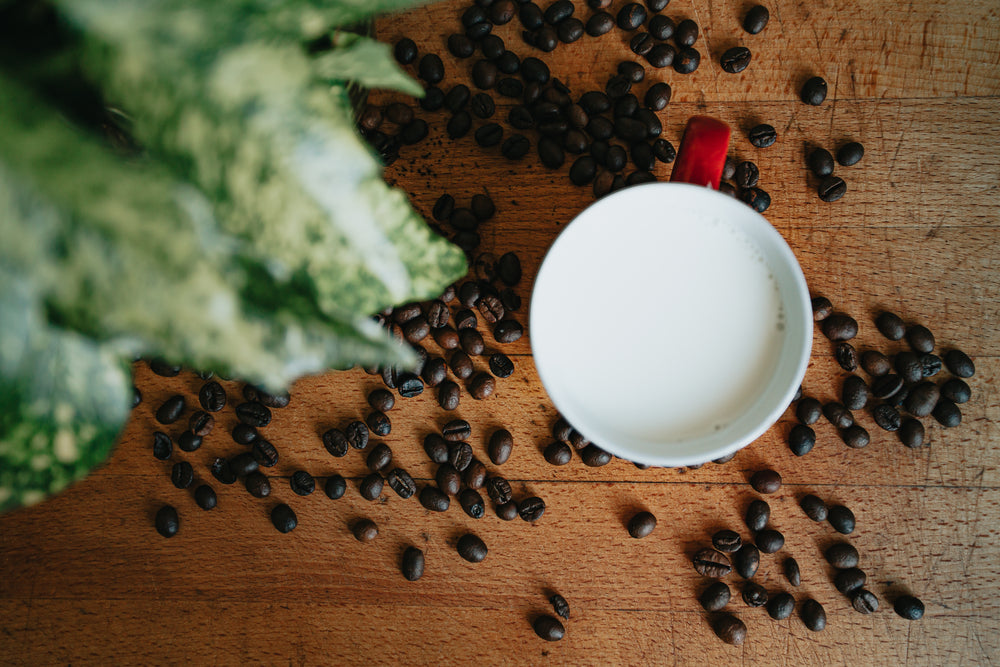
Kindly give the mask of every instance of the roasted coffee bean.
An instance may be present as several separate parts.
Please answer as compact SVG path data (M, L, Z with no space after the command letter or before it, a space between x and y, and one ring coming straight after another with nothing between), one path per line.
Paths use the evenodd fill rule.
M929 381L923 381L914 386L910 391L904 402L905 409L916 417L924 417L930 415L935 407L940 397L940 390L937 385Z
M394 57L400 64L407 65L412 63L416 58L418 52L417 46L413 40L409 38L403 38L394 45Z
M162 424L167 425L174 423L179 419L184 410L186 405L184 397L180 395L174 395L167 399L157 410L155 416L157 421Z
M467 353L462 350L455 350L449 361L449 365L453 373L460 379L467 379L473 374L473 364Z
M448 462L457 470L461 472L466 469L473 459L473 454L470 444L463 442L450 442L448 445L449 454L448 455Z
M722 609L727 605L731 598L731 593L729 587L724 583L720 581L716 581L709 585L702 593L699 597L699 601L705 610L711 612L718 611Z
M643 511L634 515L630 520L627 527L629 535L633 538L638 539L645 538L653 532L657 523L656 517L651 513L647 511Z
M742 25L745 31L754 35L760 33L767 25L769 18L769 11L764 5L756 5L750 9L744 18Z
M833 312L833 306L828 298L821 296L812 297L811 304L814 321L822 321L829 317Z
M363 450L368 446L369 438L369 430L366 424L360 421L353 421L344 430L344 434L350 445L354 448L359 450Z
M178 447L185 452L193 452L200 448L202 444L202 437L194 434L190 431L186 431L179 436L178 441Z
M951 400L942 397L938 401L932 412L935 419L944 427L949 428L958 426L961 422L962 415L956 404Z
M421 108L426 111L436 111L442 108L444 104L444 93L437 86L429 85L425 87L425 95L419 102Z
M950 372L959 378L970 378L974 376L975 372L975 366L973 360L966 354L960 350L956 349L948 349L944 355L944 362ZM931 347L933 347L933 336L930 340Z
M670 142L661 138L655 140L652 145L654 157L661 162L669 164L676 158L676 150Z
M824 405L823 410L825 416L829 422L839 429L844 429L848 428L854 424L854 419L852 414L843 404L836 402L829 402Z
M549 600L556 614L564 619L569 619L570 615L570 611L568 603L563 596L557 593L550 596Z
M614 135L615 131L614 125L611 121L604 117L591 115L590 120L586 129L587 133L595 140L604 141L608 140Z
M430 326L427 320L421 315L419 315L405 323L402 327L403 336L409 342L415 344L420 342L430 334Z
M741 596L744 602L751 607L761 607L768 603L768 595L766 589L761 585L751 581L744 582Z
M521 33L527 43L544 52L548 53L554 50L558 44L558 35L553 27L544 26L533 33Z
M436 343L443 349L448 350L458 348L460 340L457 332L449 326L445 326L440 328L432 330L432 335Z
M420 579L424 573L425 565L425 559L422 550L416 547L410 546L403 553L401 564L401 571L405 579L412 582Z
M860 360L862 368L872 377L880 377L888 374L891 370L891 364L888 358L881 352L869 350L863 353Z
M352 532L355 538L360 542L370 542L377 538L379 534L378 526L371 519L361 519L352 526Z
M512 501L495 507L496 514L501 520L508 521L512 521L518 517L517 510L517 503Z
M825 552L825 558L830 565L837 569L843 569L856 568L859 561L859 554L856 548L852 545L846 542L841 542L831 545Z
M593 183L593 188L592 188L595 198L600 198L610 193L614 182L614 174L609 171L600 171L597 175Z
M305 471L300 470L293 473L290 479L291 490L298 495L303 496L311 495L315 489L315 481L312 475Z
M459 406L461 390L459 386L455 383L449 380L444 380L438 387L438 402L441 408L445 410L454 410Z
M186 489L192 484L194 477L194 473L192 465L186 461L181 461L174 464L171 471L171 480L174 486L179 489Z
M545 21L551 25L555 26L571 16L574 12L574 6L571 0L557 0L549 5L544 14Z
M807 105L818 106L822 104L825 100L827 95L827 82L821 77L816 76L809 79L805 82L801 90L800 95L801 100Z
M427 435L424 440L424 449L431 461L438 464L442 464L447 462L449 453L448 444L440 435L433 433Z
M878 610L879 604L877 597L866 589L862 588L856 590L850 594L851 603L853 608L860 613L865 614L871 614Z
M512 343L520 339L523 335L523 327L518 321L511 319L504 319L496 323L493 329L493 334L494 338L498 343L505 344Z
M654 111L659 111L666 107L670 100L672 92L671 87L666 82L659 82L652 85L647 91L644 98L644 102L647 107Z
M833 202L838 200L843 197L846 192L846 182L841 178L833 175L823 178L818 187L818 192L820 199L826 202Z
M901 443L910 448L920 448L924 443L924 435L925 433L923 424L918 420L911 418L907 418L901 423L897 433Z
M521 64L521 76L528 82L537 82L541 84L545 84L549 81L550 75L549 68L544 62L537 58L533 57L528 57L523 60Z
M632 36L629 43L630 50L637 55L642 56L646 55L652 49L655 44L654 38L647 32L639 32Z
M267 426L271 420L271 411L261 403L254 401L238 404L235 409L236 415L240 422L258 428Z
M393 457L392 451L390 447L384 443L379 443L370 451L366 459L366 464L371 471L376 472L381 472L391 464Z
M215 458L210 467L210 470L214 478L221 483L227 485L233 484L237 478L226 459Z
M286 504L282 503L275 506L270 513L272 523L277 530L282 533L289 533L297 527L297 517L294 511Z
M243 453L229 459L229 467L237 477L244 477L258 470L260 463L252 453Z
M365 421L369 429L376 435L384 437L388 435L391 431L391 423L387 415L379 411L375 411L368 414Z
M872 396L878 399L886 399L896 394L902 390L904 386L903 378L895 374L888 374L878 378L871 384L871 392Z
M882 312L875 320L876 327L884 336L890 340L896 341L902 339L906 331L904 322L896 315L890 312Z
M609 147L609 148L605 157L605 165L610 171L615 172L621 171L625 167L627 160L627 154L624 148L617 145Z
M654 182L658 179L651 172L639 170L631 173L625 180L625 185L630 186L637 185L645 183Z
M485 485L488 495L493 502L498 505L502 505L511 501L512 497L512 490L508 481L501 477L494 476L487 479Z
M580 450L580 457L584 464L589 467L601 467L611 462L612 455L594 444L588 444Z
M513 446L513 441L512 436L508 430L504 429L499 429L491 434L488 444L488 453L492 462L497 465L501 465L507 461L511 454Z
M471 435L471 425L466 421L462 419L455 419L446 423L442 429L442 435L446 441L455 442L460 442L468 439Z
M173 444L169 436L165 433L156 431L153 438L153 445L152 449L154 457L160 460L166 460L171 457L173 449Z
M635 119L626 117L617 117L614 123L615 132L618 137L630 143L633 142L642 141L646 136L646 127L639 121Z
M427 485L422 488L419 495L419 501L422 506L430 511L441 512L447 511L450 506L450 500L449 496L433 486Z
M815 600L810 598L805 600L800 607L800 615L804 624L809 630L817 632L824 630L826 626L827 620L825 610L821 604Z
M941 370L943 363L942 359L936 355L931 353L927 353L920 355L920 363L923 378L933 377Z
M544 457L547 462L555 466L560 466L568 464L572 459L572 449L567 445L561 442L553 442L547 446L544 452Z
M843 166L851 166L859 162L862 158L864 154L864 147L859 142L850 142L842 146L838 149L836 157L839 164Z
M639 83L645 79L645 68L640 64L630 60L621 61L617 66L617 73L628 80L633 84ZM586 121L583 124L578 126L582 129L586 125Z
M713 632L725 643L738 646L743 644L746 638L747 632L746 625L737 617L727 613L719 616L712 621Z
M845 408L849 410L858 410L862 409L867 405L869 392L868 387L862 378L856 375L852 375L845 379L842 389L842 400Z
M791 429L788 439L789 449L797 456L802 456L808 453L812 449L815 444L816 437L813 429L802 424L797 424Z
M796 404L796 415L800 422L806 425L811 425L817 422L822 414L822 404L817 400L811 397L804 397Z
M463 472L463 481L466 487L477 490L483 487L485 482L487 471L484 465L474 457L470 463Z
M829 176L833 173L834 165L834 160L830 152L822 148L816 148L807 156L807 164L812 173L819 178L823 178Z
M444 66L440 57L432 53L423 55L418 64L418 76L429 84L438 84L444 77Z
M920 381L923 376L923 372L922 365L920 361L920 355L910 351L903 351L894 356L894 368L906 383L914 383Z
M597 164L593 157L585 155L576 160L571 167L569 174L571 182L575 185L582 186L589 184L596 175L597 168Z
M460 504L463 510L466 514L475 519L482 518L485 514L485 506L481 495L476 491L472 489L464 489L459 493L458 498Z
M534 30L544 26L544 17L541 8L536 4L532 2L528 2L521 5L519 9L519 19L523 26L528 30Z
M455 114L449 121L446 128L450 139L457 139L465 136L471 128L472 123L471 116L467 111L463 110Z
M908 595L904 595L896 599L894 603L894 611L900 616L908 620L919 620L923 616L925 608L923 603L916 597Z
M627 3L619 12L617 16L617 24L620 29L626 31L632 31L637 29L645 22L647 15L646 9L641 5L637 3Z
M791 557L787 557L783 563L783 569L785 576L791 585L796 587L801 584L801 574L799 566L796 560Z
M498 276L503 283L509 286L517 285L520 281L522 276L522 270L520 260L514 252L509 252L502 255L497 263L497 270Z
M867 580L865 572L855 567L841 569L834 575L834 584L838 591L845 595L848 595L864 586Z
M410 475L403 469L397 467L389 472L386 476L386 480L391 488L403 499L407 499L413 496L416 492L416 484Z
M751 486L758 492L764 494L771 494L777 492L781 486L781 475L775 471L767 469L755 472L750 479Z
M856 350L850 343L844 342L839 342L835 349L835 358L842 369L848 372L852 372L857 369L859 362L858 356Z
M852 448L863 448L870 444L870 435L866 429L856 423L841 432L841 436L846 445Z
M483 37L479 42L479 47L485 58L494 62L506 52L504 40L495 34L490 34Z
M591 443L577 430L571 427L566 439L575 449L579 450L584 448Z
M391 122L401 126L409 125L414 119L413 110L407 105L400 102L395 102L388 105L384 110L385 118Z
M580 39L583 35L585 30L584 23L580 20L576 18L569 18L560 22L556 29L556 33L560 41L567 44L572 43Z
M536 618L533 622L532 627L538 637L551 642L559 641L565 636L565 628L559 620L549 615L543 615Z
M759 213L765 212L769 207L771 202L770 195L765 191L760 188L752 188L744 190L740 197L741 200Z
M383 122L383 115L380 108L368 104L362 112L358 122L359 128L364 132L372 132L379 129Z
M181 372L181 366L177 365L171 364L163 359L157 358L149 360L149 366L154 374L164 377L175 377Z
M793 596L786 592L782 592L768 600L766 606L769 616L776 620L784 620L790 617L794 609L795 603Z
M199 392L199 401L203 409L209 412L217 412L221 410L225 407L227 400L226 392L219 383L215 381L211 381L202 386Z
M446 494L451 495L457 495L461 487L461 473L450 463L440 464L437 470L435 478L439 489Z
M563 149L556 141L548 137L542 137L538 143L538 153L543 165L551 169L557 169L562 166L565 160Z
M362 479L359 487L359 491L362 497L367 500L372 501L376 500L381 495L384 484L384 480L380 474L373 472Z
M884 430L892 432L899 429L902 421L899 413L893 405L883 404L873 408L872 415L874 420L878 426Z
M756 164L750 161L743 161L737 165L734 176L735 183L739 188L746 189L755 187L758 183L759 179L759 170Z
M450 35L447 39L447 47L449 52L457 58L462 59L472 56L475 50L475 44L469 37L463 34L457 33Z
M656 40L664 41L673 37L676 31L676 25L672 19L663 15L656 15L651 18L648 25L649 32Z
M459 340L461 348L470 356L482 355L485 350L485 344L481 334L475 329L464 329L459 332Z
M350 441L345 433L335 428L331 428L324 433L322 437L324 446L331 455L339 458L340 457L346 456L350 445Z
M698 551L694 554L693 561L694 568L701 574L712 578L720 578L729 574L733 569L729 559L726 555L714 549L704 548Z
M245 488L250 495L256 498L261 498L268 497L272 491L268 477L258 470L247 476L245 480Z
M468 388L470 395L477 400L482 400L487 398L494 393L496 384L493 376L485 372L478 372L469 380Z
M827 520L834 529L843 534L848 534L852 533L855 527L855 518L850 509L842 505L833 505L829 510Z
M732 530L724 529L716 532L712 537L713 546L718 550L725 553L732 553L737 551L742 545L742 539L739 534Z
M482 119L486 119L493 116L496 108L493 99L488 94L482 93L478 93L472 97L470 108L471 113L477 117ZM497 130L491 129L485 132L483 131L487 128L492 128L496 123L490 123L485 125L477 130L476 135L477 142L482 146L494 145L499 142L489 143L483 143L482 139L491 142ZM502 137L502 129L500 133Z
M962 380L957 378L951 378L941 385L940 391L941 396L957 404L965 404L971 397L971 390L968 384Z
M388 387L392 389L396 388L396 381L398 373L398 369L392 366L381 367L379 372L384 384ZM390 330L397 341L401 341L401 336L397 336L394 334L398 333L398 329Z
M170 538L177 534L179 527L179 518L175 508L168 505L164 505L157 510L154 523L157 532L162 536L166 538Z
M778 531L773 529L766 528L758 532L755 538L755 544L761 552L769 554L775 553L783 547L785 542L784 536Z
M821 329L826 337L832 341L844 341L852 339L857 335L858 329L858 322L846 314L838 313L833 313L822 321L821 325Z
M483 561L486 557L488 553L487 545L477 536L473 534L464 534L457 542L456 547L459 554L462 558L471 563L478 563Z
M615 24L614 16L604 11L600 11L592 15L587 21L585 25L585 30L587 34L593 37L597 37L605 34L611 31Z
M720 63L723 70L728 73L738 73L743 71L749 66L752 56L751 52L747 47L738 46L731 48L724 52L720 59Z
M509 377L514 372L514 366L512 361L504 354L500 352L496 352L490 356L489 363L490 370L496 377L503 378Z
M810 494L803 497L800 502L801 507L810 519L814 521L819 522L826 520L828 516L828 508L824 501L815 495Z
M655 159L650 145L644 142L636 142L632 147L631 151L633 162L640 170L651 171L655 165Z
M394 407L395 401L394 397L391 392L384 389L375 389L368 395L367 400L370 406L375 410L383 413L389 411Z
M450 219L455 208L455 202L454 197L448 194L444 194L439 197L432 210L432 215L434 219L440 222L444 222Z
M516 160L523 158L530 151L530 142L524 135L516 134L505 140L501 148L501 152L507 159Z
M474 136L477 144L483 147L492 147L501 143L503 136L503 129L498 123L489 123L477 129Z
M529 522L534 522L540 519L544 513L546 508L544 500L538 497L529 497L518 502L518 513L522 520Z
M216 493L212 487L206 484L201 484L195 491L194 495L196 503L200 508L206 511L213 509L217 506L217 497Z
M748 528L753 532L757 532L764 529L768 524L770 517L770 506L765 501L757 499L752 501L748 506L745 517L745 521ZM778 484L780 489L780 475L778 478Z
M661 43L652 46L652 47L645 55L646 60L652 66L658 69L668 67L675 64L679 57L677 52L671 44ZM693 49L685 49L682 51L693 51ZM693 66L696 68L697 64Z
M609 98L613 100L618 100L628 95L631 89L632 83L630 79L621 75L615 75L610 78L606 84L605 91ZM615 115L620 117L620 113Z
M774 144L777 138L777 134L775 128L768 124L759 124L749 131L748 136L750 143L757 148L765 148Z

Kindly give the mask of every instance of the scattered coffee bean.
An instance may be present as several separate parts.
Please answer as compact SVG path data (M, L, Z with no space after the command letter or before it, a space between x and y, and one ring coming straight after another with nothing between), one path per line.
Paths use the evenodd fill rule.
M869 392L868 386L860 376L852 375L845 379L842 389L842 399L845 408L849 410L858 410L862 409L867 405Z
M871 386L871 392L874 397L878 399L886 399L895 395L903 389L904 385L903 378L895 374L887 374L876 379Z
M478 563L484 560L488 553L487 545L477 536L470 533L462 536L458 541L456 547L460 556L467 561L473 563Z
M756 545L761 552L769 554L775 553L783 547L785 542L784 536L778 531L770 528L766 528L758 532L755 538Z
M361 519L352 526L352 532L355 538L360 542L370 542L377 538L379 534L378 526L371 519Z
M730 614L723 614L713 620L712 623L713 630L718 637L725 643L738 646L743 644L746 638L747 632L746 625L738 618Z
M612 457L610 453L593 444L588 444L580 450L580 457L584 464L589 467L601 467L609 463Z
M843 166L852 166L860 162L864 154L864 147L859 142L850 142L840 147L837 152L837 162Z
M167 425L174 423L179 419L186 406L184 397L180 395L174 395L167 399L157 410L155 416L157 421L162 424Z
M486 479L487 471L483 463L474 458L463 472L463 481L466 487L477 490L483 487Z
M715 578L720 578L729 574L733 569L729 559L726 555L714 549L704 548L696 552L693 558L694 569L704 576Z
M518 515L525 521L534 522L540 519L544 513L546 508L545 503L540 497L530 497L522 500L518 504Z
M482 400L492 395L495 389L495 380L492 375L485 372L479 372L469 381L469 391L473 398L477 400Z
M245 480L245 488L250 495L256 498L261 498L268 497L272 491L268 477L258 470L248 475Z
M449 380L446 380L438 386L438 402L441 408L445 410L454 410L458 407L460 400L460 387L455 383Z
M392 393L384 389L376 389L371 392L367 398L369 404L374 410L385 413L394 407L395 400Z
M344 430L344 434L350 445L354 448L360 450L367 448L369 441L369 430L366 424L360 421L353 421Z
M557 593L550 596L549 600L553 607L553 609L558 616L568 620L570 615L570 611L568 603L563 596Z
M585 25L585 30L587 34L593 37L597 37L606 34L612 30L615 24L615 20L613 16L606 12L602 11L594 14L588 19Z
M293 492L300 496L307 496L312 494L315 489L315 480L311 474L303 470L299 470L292 474L290 481L290 485Z
M891 364L888 358L883 353L876 351L866 351L861 356L861 366L871 377L880 377L888 374L891 370Z
M799 566L796 560L791 557L787 557L783 563L783 569L785 576L791 585L797 587L801 584L801 574Z
M756 573L758 569L760 560L760 551L754 544L744 543L742 547L733 555L733 569L742 577L746 579L751 579Z
M175 508L169 505L165 505L159 508L155 516L155 527L157 532L162 536L168 538L172 537L177 534L179 527L179 518Z
M514 372L514 367L513 363L508 356L500 352L496 352L490 356L489 363L490 370L496 377L505 378L509 377Z
M450 500L449 496L437 488L427 485L422 488L419 495L419 501L422 506L429 510L439 512L447 511L450 505Z
M410 546L403 553L401 565L401 571L405 579L412 582L420 579L424 573L425 565L425 559L423 551L416 547Z
M882 312L877 317L875 321L876 327L884 336L890 340L897 341L903 338L906 330L904 322L896 315L890 312Z
M741 200L759 213L765 212L769 207L771 202L770 195L765 191L759 188L752 188L744 190L740 196Z
M425 93L424 97L419 102L422 109L430 112L439 110L443 107L444 101L444 93L437 86L431 85L424 86Z
M974 363L970 357L959 349L950 349L944 353L944 362L950 372L959 378L969 378L974 376L975 372L975 368ZM954 401L958 403L963 401ZM931 341L934 341L932 336Z
M811 425L817 422L822 414L822 404L817 400L811 397L804 397L797 402L796 409L796 415L800 422L805 425Z
M902 419L897 409L890 404L882 404L873 409L872 414L874 420L879 427L886 431L892 432L897 430L901 427Z
M227 400L227 396L225 391L219 383L215 381L211 381L202 386L199 392L199 401L203 409L209 412L217 412L221 410L225 407Z
M935 344L935 340L931 331L926 327L922 325L912 325L906 332L906 337L907 341L913 350L923 353L931 353Z
M652 143L654 157L661 162L668 164L674 161L676 157L676 150L670 142L662 138L658 138Z
M646 537L652 533L656 526L657 520L653 514L647 511L643 511L634 515L630 520L628 524L628 532L631 537L637 539L641 539Z
M755 533L765 528L769 522L770 516L770 506L765 501L757 499L752 501L749 505L745 517L745 521L748 528ZM779 480L780 485L780 475Z
M797 456L802 456L808 453L814 447L816 438L814 430L808 426L801 424L794 425L789 434L788 441L789 447L793 454Z
M449 361L449 365L453 373L460 379L468 379L472 374L474 369L472 362L467 353L462 350L455 350L452 355Z
M814 321L823 321L833 313L833 306L828 298L822 296L812 297L811 303Z
M971 397L971 390L968 384L962 380L957 378L951 378L941 385L940 391L941 396L957 404L965 404Z
M638 29L645 22L647 15L646 9L637 3L627 3L619 12L617 16L617 24L620 29L626 31L632 31Z
M391 432L391 423L387 415L379 411L375 411L367 415L365 422L370 431L376 435L384 437Z
M775 128L768 124L760 124L749 130L748 137L751 144L758 148L765 148L774 144L777 138L777 134Z
M759 179L759 170L756 164L750 161L743 161L737 165L734 177L736 185L742 189L748 189L756 186Z
M565 629L561 622L554 617L547 615L542 615L535 619L532 626L537 636L546 641L554 642L559 641L565 636Z
M962 415L960 410L954 402L946 398L941 397L933 409L932 414L937 421L943 426L947 428L952 428L958 426L961 422Z
M727 605L731 598L731 593L729 587L724 583L720 581L716 581L708 586L699 597L699 601L705 610L711 612L719 611Z
M446 423L442 429L442 435L446 441L455 442L459 442L467 440L472 434L471 426L466 420L460 419L455 419Z
M835 349L835 358L842 369L848 372L852 372L857 369L859 362L858 356L856 350L850 343L844 342L839 342Z
M741 596L744 602L749 606L754 608L764 606L768 601L768 595L766 589L762 586L752 581L748 581L744 583Z
M858 334L858 325L857 321L845 314L835 312L821 322L821 330L828 339L832 341L844 341L852 339Z
M373 472L382 472L392 463L393 455L391 448L384 443L378 443L369 453L366 459L366 466Z
M500 505L496 505L495 510L499 519L506 521L512 521L518 517L517 506L517 502L511 501Z
M194 473L192 465L186 461L181 461L174 464L171 471L171 480L174 486L179 489L185 489L189 487L193 481L194 477Z
M854 424L842 431L841 436L845 444L852 448L858 449L866 447L870 442L870 433L864 428L858 424Z
M555 466L560 466L568 464L572 459L572 449L567 445L561 442L553 442L547 446L544 452L544 457L547 462Z
M919 620L923 616L925 608L923 603L916 597L908 595L904 595L896 599L894 603L894 611L900 616L908 620Z
M294 511L286 504L281 503L275 506L270 513L272 523L277 530L282 533L289 533L297 527L297 517Z
M232 471L239 477L244 477L258 470L260 465L252 453L245 453L235 456L229 460L229 465Z
M807 164L812 173L819 178L824 178L829 176L833 173L834 165L834 160L830 152L822 148L816 148L807 156Z
M673 64L674 70L681 74L690 74L697 70L700 63L700 53L692 47L686 47L679 50L676 56L673 60Z
M362 479L359 487L359 491L362 497L369 501L374 501L381 495L384 485L384 480L380 474L373 472Z
M830 423L839 429L844 429L848 428L854 424L853 414L842 404L837 402L829 402L823 406L824 414Z
M652 85L647 91L644 98L644 102L647 107L654 111L659 111L666 107L670 100L672 93L671 87L665 82L659 82Z
M678 54L674 47L669 44L661 42L652 46L652 47L645 55L646 60L652 67L660 69L672 66L678 58ZM693 64L689 62L683 66L689 67ZM686 49L683 51L692 51L697 54L693 49ZM693 65L697 69L697 62Z
M463 442L453 442L448 445L449 450L448 459L448 463L460 472L465 470L473 460L473 454L471 446L467 443Z
M739 534L732 530L724 529L716 532L712 537L713 546L718 550L725 553L729 553L736 552L742 545L742 539Z
M194 495L196 503L200 508L206 511L213 509L217 506L217 497L216 493L212 487L206 484L201 484L195 491Z
M485 506L482 497L477 491L468 488L461 491L458 496L459 503L467 515L475 519L483 518L485 511Z
M414 41L409 38L403 38L394 45L394 56L399 63L405 65L411 64L416 58L417 54L417 47Z
M721 55L720 63L723 70L728 73L738 73L743 71L749 66L752 56L750 49L740 46L730 48Z
M810 598L805 601L801 606L800 613L803 622L808 629L816 632L824 630L827 622L825 610L821 604L815 600Z
M800 96L801 100L807 105L818 106L822 104L825 100L827 95L827 82L821 77L812 77L805 82L801 91Z
M780 474L773 470L768 469L755 472L750 479L751 486L758 492L764 494L771 494L777 492L781 486L781 478Z
M848 595L864 586L867 580L865 572L855 567L851 567L838 570L834 577L834 584L838 591L845 595Z
M823 178L818 187L818 193L821 200L825 202L833 202L838 200L843 197L846 192L847 187L846 182L841 178L833 175Z
M924 438L925 432L923 424L918 420L911 418L906 418L901 424L897 433L902 444L909 448L920 448L924 443Z
M345 456L351 443L345 433L335 428L331 428L324 433L322 437L324 446L331 455L339 458Z
M416 484L410 475L403 469L397 467L389 472L386 476L386 480L391 488L403 499L408 499L416 493Z
M923 379L935 376L941 370L943 363L942 359L936 355L931 353L926 353L919 356Z
M820 522L827 519L829 510L825 502L815 495L810 494L803 497L800 501L800 506L809 518L816 522Z
M852 533L855 527L855 518L850 509L842 505L835 505L829 508L828 516L828 520L830 524L834 529L843 534L848 534Z
M521 324L515 320L511 319L504 319L496 323L493 329L493 334L494 338L498 343L505 344L513 343L521 338L523 334L523 328Z
M210 470L214 478L221 483L226 485L233 484L237 478L226 459L215 458L210 467Z
M917 384L911 389L904 402L904 406L906 410L916 417L924 417L930 415L935 407L940 397L940 390L937 385L929 381L924 381Z
M850 596L852 607L861 614L871 614L878 610L879 604L877 597L866 589L863 588L853 591Z
M750 9L744 18L743 25L744 30L749 33L754 35L760 33L767 25L769 18L769 11L764 5L756 5Z
M630 39L629 46L631 51L637 55L642 56L648 54L655 44L654 38L647 32L638 32Z
M775 620L784 620L790 617L794 610L795 604L793 596L786 592L782 592L768 600L766 604L767 611L770 617Z
M154 432L153 445L152 449L154 457L160 460L167 460L171 457L173 449L173 445L169 436L165 433L157 431Z
M836 569L845 569L856 568L859 562L859 554L856 548L852 545L846 542L838 542L829 547L825 553L826 560Z
M178 437L178 447L185 452L193 452L200 448L203 440L202 437L196 435L190 431L186 431Z
M254 401L249 401L236 406L235 410L237 418L243 423L258 428L266 427L271 421L271 413L269 409L261 403Z

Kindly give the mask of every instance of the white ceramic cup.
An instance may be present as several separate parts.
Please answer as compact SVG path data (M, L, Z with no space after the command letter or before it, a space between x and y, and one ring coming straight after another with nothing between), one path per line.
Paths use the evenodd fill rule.
M579 214L559 235L544 259L533 288L530 317L531 345L538 374L556 408L589 440L617 456L647 465L680 466L699 464L731 454L761 436L782 414L802 381L810 357L813 325L810 299L804 276L791 249L770 223L744 203L716 191L728 142L728 128L717 121L697 117L688 125L671 182L633 186L604 197ZM716 123L708 143L694 122ZM679 175L703 184L676 182Z

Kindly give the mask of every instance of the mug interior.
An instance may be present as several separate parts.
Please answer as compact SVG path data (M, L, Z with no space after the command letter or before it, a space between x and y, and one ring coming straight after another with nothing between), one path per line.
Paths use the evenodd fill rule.
M537 371L552 401L569 422L595 444L623 458L651 465L675 466L700 464L733 452L760 436L784 411L804 376L811 350L812 319L809 295L802 271L786 242L767 220L741 202L704 187L678 183L653 183L624 189L589 206L566 227L549 250L537 276L531 302L531 342ZM718 230L734 230L752 255L760 259L776 290L781 316L772 329L754 330L772 323L753 322L753 304L741 302L740 285L733 286L732 302L693 304L696 311L718 319L719 309L742 310L741 321L732 321L732 332L698 331L689 311L670 326L688 327L695 336L719 334L717 340L741 341L758 333L766 338L773 358L747 358L745 372L752 381L751 391L737 391L739 401L711 406L720 413L712 422L687 429L670 423L667 409L684 377L672 376L672 369L697 367L686 355L706 354L706 349L662 349L662 323L670 320L670 302L661 300L664 276L684 262L683 249L665 247L656 233L670 223L684 232L686 242L724 252ZM725 393L727 377L697 378L698 383L717 382L720 396ZM603 335L587 335L594 327L595 318L601 318ZM604 374L617 356L626 367ZM699 284L680 289L697 297ZM657 373L663 380L649 382L648 372ZM666 309L649 319L650 309ZM704 396L716 395L706 384ZM675 296L679 284L670 282ZM674 272L671 281L684 280ZM705 346L720 350L720 343ZM702 400L693 388L694 400ZM628 395L640 391L636 400Z

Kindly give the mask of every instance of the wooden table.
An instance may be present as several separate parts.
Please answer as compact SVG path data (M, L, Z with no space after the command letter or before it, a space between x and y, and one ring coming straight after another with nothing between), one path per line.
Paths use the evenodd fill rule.
M0 517L0 661L21 664L219 663L358 664L712 664L987 664L1000 660L1000 435L997 381L1000 376L1000 253L996 249L1000 200L1000 10L988 0L944 4L928 2L771 3L771 23L761 35L749 36L739 26L749 3L673 0L666 14L699 22L702 65L694 75L649 70L673 86L673 101L660 115L675 146L687 117L701 112L733 125L732 155L757 162L773 202L766 215L795 249L813 291L861 321L858 349L902 349L881 339L871 320L883 307L932 328L941 347L959 346L975 358L978 370L960 428L929 430L929 447L910 451L859 412L874 441L865 450L847 449L827 422L817 424L819 443L809 456L794 458L784 443L791 414L729 463L692 470L639 470L620 459L603 468L551 467L541 457L555 413L534 371L527 338L509 346L518 370L485 402L464 399L456 414L473 423L472 447L485 462L484 439L501 424L513 432L516 450L500 472L511 480L516 494L544 496L548 509L538 524L469 518L456 506L439 516L388 491L374 504L360 499L356 482L365 473L363 457L330 458L317 434L365 415L365 394L382 383L358 370L302 379L266 434L282 451L270 500L253 500L239 484L219 489L219 508L207 513L169 483L169 465L150 456L154 407L177 390L193 396L201 382L190 372L166 380L137 365L135 379L144 396L108 465L49 502ZM519 253L527 270L520 292L526 297L543 253L564 224L593 199L590 191L541 166L534 155L516 165L466 139L445 139L445 112L421 113L432 126L428 141L408 148L387 173L427 216L438 195L490 192L499 212L482 230L482 251ZM768 502L788 544L778 556L765 556L758 579L771 591L790 588L779 571L783 555L795 556L804 572L795 599L814 597L826 607L830 626L820 634L808 631L797 615L780 623L734 599L729 605L747 623L750 638L739 648L716 640L696 599L705 582L690 566L690 554L721 527L745 530L741 514L754 496L746 478L764 466L780 471L786 483ZM804 517L797 499L810 492L853 508L859 528L850 537L883 608L862 616L834 589L822 552L837 533ZM631 57L625 36L617 30L600 38L585 38L548 56L553 72L576 93L602 85L618 61ZM443 48L464 3L446 2L380 21L379 32L389 42L407 34L445 59L448 85L468 80L471 61L457 62ZM419 442L448 419L428 391L392 410L394 455L422 484L433 475ZM821 203L803 164L807 145L835 148L849 139L863 142L867 151L861 165L836 169L848 182L848 194L836 204ZM835 399L842 376L827 341L818 333L804 389L823 401ZM323 478L337 471L353 480L344 499L293 496L286 479L297 468ZM533 635L530 621L547 609L550 589L565 595L572 609L564 641L549 645ZM227 433L236 421L230 407L202 448L189 456L202 480L213 457L239 451ZM467 564L454 552L455 537L470 529L482 536L491 551L483 564ZM720 52L739 42L753 49L753 65L741 75L723 74L717 64ZM152 529L152 513L165 502L176 505L183 520L179 536L165 541ZM413 543L426 551L427 572L419 582L409 583L398 573L401 551ZM821 107L806 107L796 98L800 84L815 73L829 80L830 96ZM928 607L923 621L909 622L893 614L890 601L903 591L919 595ZM641 507L658 515L658 529L644 541L629 539L623 523ZM293 504L301 525L287 536L271 528L267 513L278 500ZM745 129L760 121L778 128L779 142L764 151L750 146ZM364 515L382 528L376 543L360 544L347 527ZM524 57L517 20L497 31ZM500 119L510 106L498 96ZM240 386L228 383L231 402Z

